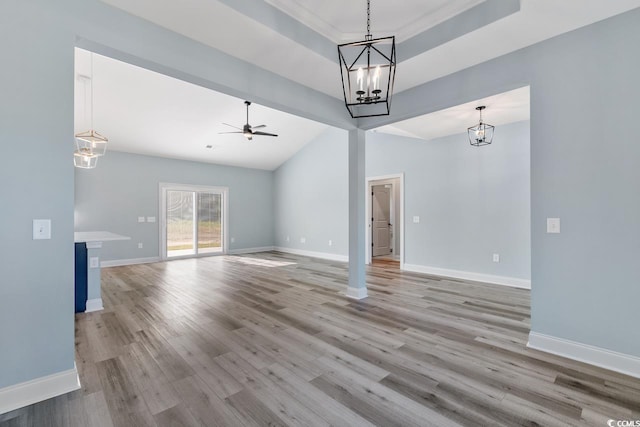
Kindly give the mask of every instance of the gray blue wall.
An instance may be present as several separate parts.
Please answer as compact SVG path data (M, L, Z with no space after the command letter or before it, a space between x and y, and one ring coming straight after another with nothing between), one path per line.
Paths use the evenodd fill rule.
M405 264L417 265L530 280L530 184L529 121L497 126L493 145L473 148L469 143L466 132L426 142L409 138L372 132L367 133L367 148L366 165L367 177L404 173L405 187ZM500 254L500 263L494 263L491 256L495 253ZM413 216L420 216L420 223L412 223Z
M637 74L640 67L640 8L628 12L427 83L396 95L392 115L380 121L360 120L359 125L367 128L438 110L523 86L530 85L531 121L532 331L640 357L640 335L637 330L637 303L640 299L640 288L637 284L640 276L640 220L640 201L638 195L640 144L636 144L639 89ZM546 234L547 217L561 217L561 234Z
M0 51L3 57L0 72L0 171L3 204L0 210L0 235L4 242L12 242L0 249L0 388L74 368L73 271L74 192L73 143L73 103L74 47L81 47L245 99L251 99L269 107L339 126L354 127L339 100L293 82L109 6L98 0L3 0L0 15ZM52 219L52 240L32 241L32 219ZM260 211L245 214L259 215Z
M391 117L358 122L365 128L442 109L525 85L531 86L532 327L535 331L640 357L637 321L640 233L640 201L638 196L640 146L637 142L637 104L640 94L636 71L640 69L640 9L627 13L470 68L395 95ZM4 58L0 70L0 134L2 198L5 202L0 212L1 236L12 245L3 247L0 259L0 343L0 388L73 367L73 216L74 174L71 161L73 125L73 47L78 46L236 96L253 99L261 104L344 128L353 127L340 101L306 88L94 0L4 0L0 17L0 50ZM53 226L52 241L31 241L31 219L52 218ZM545 234L545 217L562 218L562 234Z
M42 376L71 369L74 365L73 242L73 186L74 179L72 159L73 109L73 39L28 2L2 2L0 17L0 51L3 56L0 71L0 192L2 207L0 211L0 233L3 243L0 252L0 388ZM32 240L32 219L52 219L52 240ZM9 13L7 3L12 3L21 13Z
M273 174L268 171L225 166L110 151L100 160L97 168L90 170L76 169L75 190L75 215L76 231L87 231L104 230L132 237L130 241L105 242L101 251L101 261L159 257L159 182L229 187L229 237L235 239L234 243L229 242L230 250L273 246ZM156 223L137 223L138 216L156 217ZM143 249L138 249L138 242L143 243Z
M371 177L405 173L405 263L414 265L517 278L528 280L530 276L530 186L529 121L499 126L494 144L482 148L471 147L465 133L428 141L373 132L367 132L366 155L366 176ZM346 256L349 247L344 239L348 231L347 151L347 132L330 128L275 171L276 246ZM500 253L500 263L492 262L493 253ZM420 223L415 224L411 221L414 215L420 216ZM328 239L333 239L334 247L328 247ZM300 237L306 237L306 243L300 243Z
M275 204L275 245L287 248L348 256L348 164L347 152L348 148L347 131L329 128L306 146L274 172ZM299 240L303 237L307 240L304 244ZM289 235L289 243L285 240ZM330 239L333 245L328 245Z

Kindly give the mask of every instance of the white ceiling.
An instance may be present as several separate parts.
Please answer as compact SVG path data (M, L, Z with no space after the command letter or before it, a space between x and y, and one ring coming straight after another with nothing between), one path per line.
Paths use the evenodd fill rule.
M94 55L95 129L110 138L110 149L135 153L270 170L275 169L325 129L325 125L253 104L250 120L253 125L267 124L265 131L280 134L279 138L264 137L248 142L240 135L217 135L228 130L223 121L240 127L245 121L244 100L232 97L98 55ZM341 99L342 90L335 43L362 39L366 29L366 1L325 0L320 3L310 0L245 0L240 3L229 0L101 0L107 3L305 86ZM396 93L538 42L640 6L640 0L520 0L520 10L485 26L406 58L398 64L395 85ZM499 125L529 118L529 91L525 88L380 128L376 131L420 138L427 140L463 131L477 121L476 105L487 104L486 119L490 124ZM396 35L399 41L413 36L438 24L470 8L487 6L486 0L372 0L372 32L374 36ZM76 132L88 129L83 113L82 80L76 80ZM77 67L80 74L88 75L89 53L78 50ZM403 58L402 43L398 45L398 58ZM323 46L323 51L315 51L308 46Z
M486 0L429 0L375 1L371 1L371 28L374 36L384 37L395 34L397 42L401 42L454 16ZM318 0L264 0L333 41L339 43L360 40L366 32L366 1L326 0L322 2L322 7L318 7Z
M276 133L279 137L255 137L249 142L240 134L219 135L218 132L234 131L222 122L241 127L247 121L244 100L229 96L170 77L93 53L94 126L96 131L109 138L108 149L133 153L269 170L275 169L325 129L325 125L255 104L250 105L250 123L254 126L266 124L265 132ZM85 89L90 90L90 84L80 77L75 79L75 132L87 131L91 126L90 115L91 105L88 101L85 117ZM91 53L76 48L76 75L90 76ZM87 91L86 99L91 100Z
M337 59L333 60L321 55L305 46L303 36L294 40L278 32L277 24L272 29L273 19L258 20L247 16L219 0L102 0L107 3L289 79L338 98L342 96ZM398 92L555 36L640 6L640 0L521 0L521 10L398 64L395 87ZM462 0L447 2L440 0L372 1L373 13L384 11L384 16L374 16L372 31L373 35L386 36L382 30L388 27L390 32L403 33L405 25L412 32L415 24L429 26L468 6L469 2ZM321 21L339 31L360 31L359 41L365 35L366 1L323 0L320 7L310 0L269 0L310 28L319 27Z
M478 106L482 105L486 106L483 115L485 122L494 126L498 126L530 119L530 105L529 86L485 98L428 114L374 129L375 132L385 133L411 137L426 140L430 140L441 137L466 132L467 128L478 123L480 114L474 109Z

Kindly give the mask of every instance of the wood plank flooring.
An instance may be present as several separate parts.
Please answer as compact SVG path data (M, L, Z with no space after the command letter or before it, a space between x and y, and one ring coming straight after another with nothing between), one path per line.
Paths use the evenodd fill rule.
M371 426L605 426L608 419L640 420L640 380L526 348L530 317L529 291L398 271L392 263L378 263L368 268L368 299L359 302L345 298L347 272L345 264L273 252L236 256L224 256L102 269L104 311L76 315L76 359L83 389L0 416L0 426Z

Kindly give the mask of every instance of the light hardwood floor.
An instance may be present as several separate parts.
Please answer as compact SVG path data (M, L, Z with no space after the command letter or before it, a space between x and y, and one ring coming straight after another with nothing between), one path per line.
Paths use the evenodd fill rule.
M306 426L456 426L605 426L608 419L640 420L640 380L525 348L530 324L529 291L402 272L385 263L368 268L369 297L361 302L347 299L343 294L346 289L346 264L272 252L251 255L218 257L103 269L104 311L76 315L76 359L82 383L82 390L0 416L0 426L252 426L283 425Z

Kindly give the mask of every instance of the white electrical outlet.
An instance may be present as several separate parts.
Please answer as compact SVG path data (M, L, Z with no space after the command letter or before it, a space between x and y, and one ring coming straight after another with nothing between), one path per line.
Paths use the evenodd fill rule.
M143 247L143 243L141 242L139 243L138 244L138 249L142 249Z
M138 219L138 223L144 223L145 221L145 217L143 216L139 216Z
M290 240L290 236L286 236L286 242L289 242Z
M554 234L560 233L560 218L547 218L547 233Z
M51 219L33 219L33 240L51 239Z
M305 237L301 237L300 240L300 242L304 244L305 242L306 244L306 239Z
M149 223L155 223L156 221L156 217L150 216L149 218L148 216L146 221Z
M500 261L500 255L496 253L494 253L493 256L493 262L495 263L499 263Z
M328 243L329 246L332 246L332 240L329 240Z
M231 239L231 243L234 243L235 241L235 237L231 237L230 241Z
M89 267L92 268L99 268L100 266L99 261L99 257L90 257L89 262L90 260Z
M420 217L418 216L413 216L413 223L420 223Z

